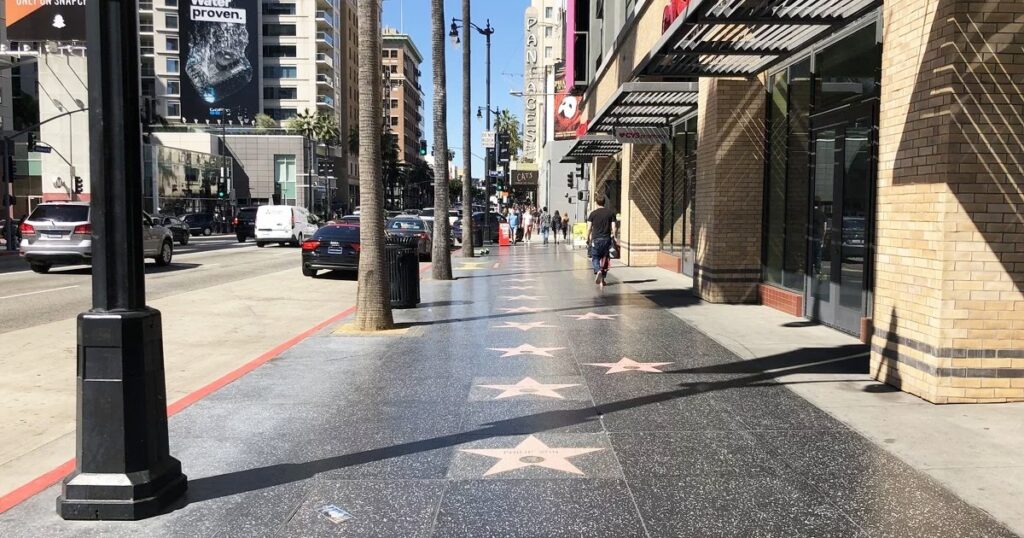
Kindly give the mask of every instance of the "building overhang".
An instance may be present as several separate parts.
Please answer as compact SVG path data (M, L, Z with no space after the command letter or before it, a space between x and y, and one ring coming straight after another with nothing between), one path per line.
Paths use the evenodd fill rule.
M685 8L665 30L662 36L634 73L638 77L693 78L702 77L753 77L867 14L882 4L881 0L691 0Z
M601 134L587 134L577 138L561 160L562 163L589 163L592 159L600 157L610 157L615 155L621 151L621 143L616 140L613 136Z
M660 127L665 128L669 127L673 121L696 110L698 99L698 82L629 82L621 85L589 123L587 132L598 134L612 134L617 127L636 129Z

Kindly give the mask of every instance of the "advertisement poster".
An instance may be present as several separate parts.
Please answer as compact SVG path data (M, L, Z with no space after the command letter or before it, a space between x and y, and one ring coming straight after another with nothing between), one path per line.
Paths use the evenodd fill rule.
M577 131L580 125L580 119L581 111L579 107L579 97L571 94L566 84L566 71L565 64L560 62L555 65L554 75L555 79L554 84L554 140L571 140L577 138Z
M185 122L227 119L251 122L260 111L259 78L260 30L259 24L260 0L180 0L179 7L181 89L181 113Z
M11 41L86 41L85 10L86 0L5 0L5 13L7 28L7 39Z

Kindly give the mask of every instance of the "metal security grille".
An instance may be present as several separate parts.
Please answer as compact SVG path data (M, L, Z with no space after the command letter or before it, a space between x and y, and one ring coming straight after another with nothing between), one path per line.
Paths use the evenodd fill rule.
M648 61L638 69L636 75L680 78L730 76L753 76L859 18L882 4L882 0L692 0L669 27L653 49Z
M594 158L615 156L621 149L621 145L614 137L607 135L588 134L580 137L575 141L570 149L560 162L567 163L588 163Z

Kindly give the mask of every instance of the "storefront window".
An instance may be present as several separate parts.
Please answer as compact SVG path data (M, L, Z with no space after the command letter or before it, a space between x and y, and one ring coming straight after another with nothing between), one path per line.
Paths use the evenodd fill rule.
M810 120L813 87L810 66L810 58L789 67L789 109L787 145L785 223L786 236L784 242L783 275L782 286L799 291L804 288L807 250L806 239L808 216L810 170L809 166Z
M819 82L816 112L824 112L843 105L858 102L878 95L881 64L880 46L877 41L875 25L870 25L826 48L816 55L816 62Z
M783 72L772 76L768 112L768 173L766 189L766 200L764 281L773 284L782 285L782 271L785 242L787 147L788 100L789 96L787 74Z
M667 252L678 253L691 243L690 238L692 198L692 184L696 176L696 118L691 118L676 126L672 141L664 146L666 152L665 169L662 177L661 194L662 227L661 232L661 249Z

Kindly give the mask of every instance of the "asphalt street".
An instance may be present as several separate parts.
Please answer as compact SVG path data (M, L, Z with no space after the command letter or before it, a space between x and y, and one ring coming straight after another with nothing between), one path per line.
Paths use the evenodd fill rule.
M157 267L151 259L146 262L147 299L153 300L188 291L218 286L226 283L293 268L298 271L299 249L274 245L261 250L251 241L239 243L232 235L205 237L192 237L188 246L175 246L174 263L166 268ZM91 303L91 269L87 266L55 267L46 275L32 273L25 261L16 256L0 256L0 325L0 335L6 332L59 320L88 309Z

